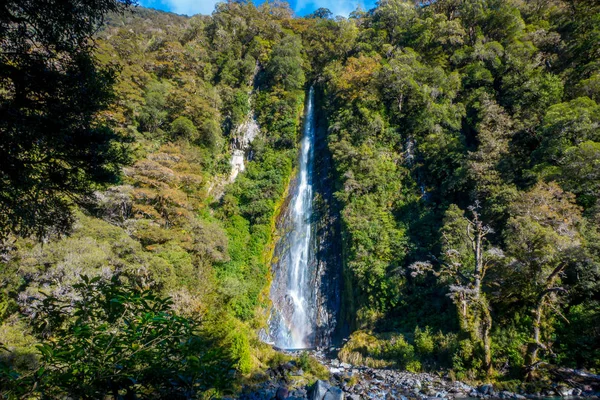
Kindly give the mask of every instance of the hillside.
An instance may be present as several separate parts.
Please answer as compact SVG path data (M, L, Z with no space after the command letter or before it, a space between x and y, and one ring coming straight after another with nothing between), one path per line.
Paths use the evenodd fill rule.
M24 179L13 179L14 165L1 161L2 256L0 260L0 392L8 398L105 398L215 398L239 395L243 385L254 385L291 360L305 370L294 385L303 386L328 377L328 370L307 353L290 356L265 343L275 309L293 306L273 304L280 270L294 238L290 211L304 171L315 175L309 216L316 256L318 302L332 321L313 344L330 344L343 364L445 375L450 379L536 393L561 383L556 368L574 368L600 374L600 6L594 0L443 0L428 2L385 0L372 10L335 18L322 9L304 18L295 17L286 3L268 2L262 5L233 1L218 4L213 15L187 17L137 7L109 12L90 46L98 71L111 71L116 79L97 108L89 107L89 129L110 133L109 150L98 144L77 162L98 164L84 197L61 190L61 181L76 182L85 172L30 173L27 179L50 182L35 193L56 193L57 214L51 213L54 202L25 203L29 195L8 190ZM47 122L25 125L35 113L11 120L19 96L11 95L8 28L2 31L1 134L13 140L12 128L53 130ZM299 156L309 120L314 123L315 169ZM78 136L66 127L67 142L53 168L63 168ZM64 95L74 105L97 92L88 88ZM6 146L0 152L18 160L28 146ZM40 221L26 211L37 206L51 209ZM600 391L586 382L579 393ZM88 144L98 136L84 136Z

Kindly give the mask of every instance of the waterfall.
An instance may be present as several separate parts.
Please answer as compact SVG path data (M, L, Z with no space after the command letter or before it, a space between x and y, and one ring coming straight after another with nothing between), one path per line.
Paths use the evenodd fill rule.
M270 338L279 348L297 349L314 347L317 321L317 286L316 282L317 268L315 251L316 245L313 222L313 180L315 129L314 122L314 91L311 86L305 110L305 116L299 162L299 167L294 190L289 201L287 213L284 217L286 234L280 240L278 245L280 258L276 263L280 268L274 268L275 277L271 292L271 297L274 307L270 322Z

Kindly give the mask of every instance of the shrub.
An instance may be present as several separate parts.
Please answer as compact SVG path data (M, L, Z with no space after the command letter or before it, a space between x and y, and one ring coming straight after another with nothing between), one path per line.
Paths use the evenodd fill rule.
M383 358L394 361L399 367L407 369L409 364L415 366L414 362L419 362L415 360L415 350L414 346L407 342L403 335L396 336L393 336L383 344L382 354ZM419 370L420 368L420 362L419 364Z
M310 374L319 379L328 380L329 378L329 372L328 368L324 366L314 357L310 356L308 352L302 352L297 361L297 366L305 372Z
M252 368L252 362L251 358L249 341L247 335L242 331L238 330L232 332L230 337L231 343L231 353L233 360L236 360L234 365L237 370L244 374L246 374L250 372Z
M415 346L417 351L420 355L427 356L432 354L434 350L434 338L428 326L425 330L422 330L417 326L414 333L414 338Z
M405 369L410 372L417 373L421 372L422 367L420 361L416 360L411 360L406 364Z
M187 140L191 142L196 142L199 138L199 133L197 129L191 120L184 116L180 116L172 122L170 127L170 131L174 138L182 138Z
M130 395L152 392L159 396L170 397L199 394L211 388L225 388L228 383L228 373L233 363L216 347L200 335L199 324L196 320L177 316L172 312L170 299L162 298L124 283L115 275L110 281L97 277L92 279L82 276L82 282L73 286L78 295L75 299L62 300L49 295L35 307L36 318L32 321L35 333L46 339L38 346L41 367L33 374L20 377L14 374L3 378L7 396L22 394L23 388L27 387L32 397L36 391L50 397L101 398L111 395L117 398L123 393Z

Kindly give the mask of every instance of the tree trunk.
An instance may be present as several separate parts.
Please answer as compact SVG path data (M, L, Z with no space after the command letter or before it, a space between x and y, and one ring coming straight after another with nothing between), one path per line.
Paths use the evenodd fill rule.
M541 342L541 321L543 313L543 306L546 294L543 294L540 298L533 312L533 343L530 343L527 350L526 363L528 367L526 378L529 381L533 379L535 375L534 371L538 358L539 349L547 347Z
M567 264L558 264L546 279L544 290L539 294L537 303L533 311L533 328L532 326L533 342L528 346L526 360L527 369L526 380L532 380L535 375L535 368L538 361L538 354L540 349L547 349L547 346L544 345L541 340L541 325L543 314L543 309L547 296L552 293L567 291L562 287L552 287L555 281Z
M492 375L493 371L491 351L491 339L492 319L491 314L486 302L482 301L481 307L483 316L482 327L482 338L484 349L484 366L488 377Z

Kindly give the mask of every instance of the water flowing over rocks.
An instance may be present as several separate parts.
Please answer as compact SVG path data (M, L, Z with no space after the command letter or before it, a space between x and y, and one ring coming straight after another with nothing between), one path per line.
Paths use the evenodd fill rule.
M333 238L337 231L333 227L336 221L331 204L332 195L329 182L329 168L326 142L318 130L315 108L315 92L312 87L309 92L305 110L305 117L297 177L291 182L288 198L284 203L276 225L279 236L272 261L273 280L270 295L273 305L269 322L269 332L263 332L262 339L284 349L316 348L329 346L336 326L340 300L340 289L341 279L337 262L340 258L333 248L336 242Z

